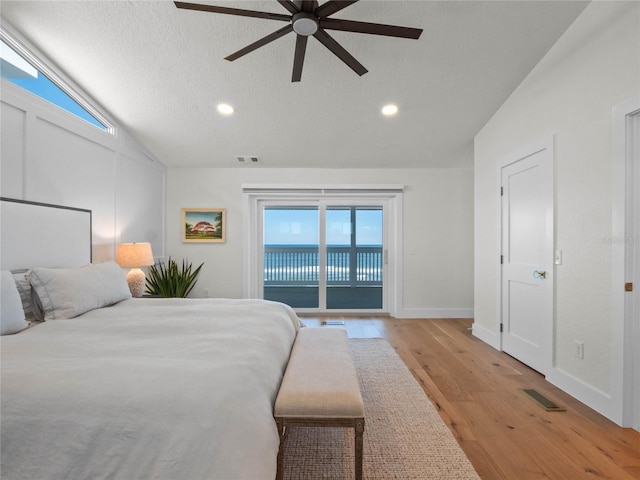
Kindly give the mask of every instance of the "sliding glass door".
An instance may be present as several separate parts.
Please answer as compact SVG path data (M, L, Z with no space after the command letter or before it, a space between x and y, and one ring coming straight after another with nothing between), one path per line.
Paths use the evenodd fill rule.
M273 205L264 207L263 216L263 255L264 283L263 298L285 303L295 308L319 308L319 274L320 270L319 241L319 212L317 206L294 206Z
M381 206L364 207L360 206L328 206L326 210L326 309L381 309L383 305L383 211Z
M311 205L298 204L287 202L263 203L262 218L263 298L286 303L297 309L328 310L382 310L384 306L384 236L383 205L354 203L345 201L335 202L318 201Z

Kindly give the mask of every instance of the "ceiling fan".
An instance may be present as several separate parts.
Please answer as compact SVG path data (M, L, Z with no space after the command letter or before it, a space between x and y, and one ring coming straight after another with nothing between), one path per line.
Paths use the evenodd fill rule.
M300 82L308 37L313 36L360 76L367 73L367 69L334 39L325 30L336 30L413 39L418 39L422 33L422 29L356 21L330 18L330 16L357 2L359 0L331 0L319 5L317 0L277 0L291 15L176 1L174 2L177 8L191 10L258 18L287 22L287 25L226 57L227 61L233 61L293 31L297 35L295 49L292 82Z

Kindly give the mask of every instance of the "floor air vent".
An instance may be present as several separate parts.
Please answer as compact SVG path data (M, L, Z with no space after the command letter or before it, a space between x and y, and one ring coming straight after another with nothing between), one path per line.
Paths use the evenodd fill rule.
M557 405L556 403L544 396L544 395L533 389L521 389L523 393L524 393L537 403L541 407L548 411L566 411L565 407Z
M345 325L345 322L341 320L326 320L321 323L324 325Z

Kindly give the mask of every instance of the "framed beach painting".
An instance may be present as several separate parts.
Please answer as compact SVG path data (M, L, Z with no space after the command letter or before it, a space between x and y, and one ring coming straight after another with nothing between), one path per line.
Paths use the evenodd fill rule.
M225 209L221 208L182 208L182 241L196 243L221 243L225 242L226 228Z

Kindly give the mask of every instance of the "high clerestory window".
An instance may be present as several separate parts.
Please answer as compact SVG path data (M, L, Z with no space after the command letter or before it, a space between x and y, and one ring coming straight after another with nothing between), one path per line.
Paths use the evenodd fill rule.
M97 127L109 133L114 134L114 127L105 119L85 100L61 79L23 47L4 30L0 28L0 70L1 76L12 83L69 112Z

